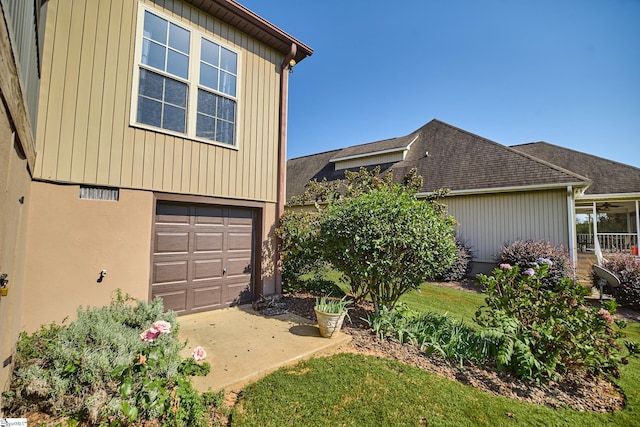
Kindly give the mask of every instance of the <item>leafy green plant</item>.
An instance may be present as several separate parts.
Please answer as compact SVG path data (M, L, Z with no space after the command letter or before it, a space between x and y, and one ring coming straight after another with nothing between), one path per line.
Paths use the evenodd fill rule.
M453 262L455 249L453 233L454 219L436 210L431 203L417 200L414 196L399 186L390 191L375 190L331 204L324 212L320 225L320 238L323 243L324 257L347 278L353 294L357 301L369 295L377 312L384 306L390 309L396 304L400 296L408 291L419 287L425 276L435 276Z
M460 281L466 278L470 270L473 257L473 254L469 246L456 238L455 242L456 246L456 251L454 257L454 261L452 265L445 269L435 278L428 278L434 280L447 282Z
M348 314L349 307L352 303L352 301L348 300L346 296L344 296L340 299L331 298L328 296L323 296L319 298L316 298L315 305L315 309L321 312L331 314Z
M392 310L383 307L380 311L369 316L368 322L373 332L381 338L392 338L397 340L401 343L409 343L415 345L426 354L436 354L447 360L456 362L461 365L466 362L485 363L497 352L496 341L480 335L461 320L455 320L448 316L429 312L420 313L410 309L404 304L399 304Z
M543 283L551 287L557 283L563 278L568 277L572 278L573 271L571 265L567 249L547 241L526 240L526 241L519 240L503 246L497 258L499 264L508 264L512 266L517 266L523 271L537 265L540 259L548 259L553 263L548 266L548 271L547 276L543 279Z
M628 254L621 254L615 254L607 255L607 259L604 264L604 267L615 273L620 280L620 287L612 287L606 286L605 291L606 293L614 296L621 305L629 306L634 308L640 310L640 259ZM598 285L597 277L592 270L591 276L593 285Z
M475 321L486 329L481 333L483 337L499 342L497 357L498 366L523 379L543 382L564 378L568 373L587 372L592 375L606 374L618 376L622 357L617 340L621 335L619 326L623 326L623 322L613 320L613 305L599 309L585 304L584 298L588 292L587 288L573 283L569 278L563 278L550 290L545 282L551 261L542 259L540 265L522 271L519 267L506 264L494 270L492 276L478 275L478 279L484 287L486 305L477 311Z
M53 324L30 335L20 334L9 393L3 394L6 414L33 412L37 411L57 415L66 415L76 420L113 425L125 424L134 420L161 419L168 425L205 425L200 395L191 388L189 375L208 372L209 364L203 363L196 369L192 360L183 361L178 353L185 346L178 341L175 313L164 311L160 298L150 303L135 300L119 295L106 307L79 308L76 320L64 327Z

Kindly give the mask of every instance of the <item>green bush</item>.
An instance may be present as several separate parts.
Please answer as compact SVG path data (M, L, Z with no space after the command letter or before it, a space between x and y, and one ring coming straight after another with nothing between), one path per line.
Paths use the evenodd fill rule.
M504 245L497 258L499 264L508 264L512 266L517 266L523 271L538 264L538 260L543 259L548 259L552 261L552 265L548 268L548 274L543 280L544 284L552 287L565 277L573 278L573 270L571 267L568 251L563 247L555 245L549 241L519 240L507 245Z
M460 240L456 239L455 243L456 245L456 250L454 262L451 266L447 268L435 278L428 278L431 280L450 282L460 281L465 279L469 273L473 257L470 247Z
M619 366L622 361L619 345L615 341L622 335L614 328L613 305L600 309L585 304L584 298L589 291L583 286L573 284L569 278L560 279L554 287L550 288L545 283L549 268L549 260L543 260L540 265L522 271L518 266L511 267L506 264L494 270L492 276L477 275L484 288L486 305L477 311L475 321L484 328L483 336L500 342L497 358L498 366L511 372L522 379L544 382L563 378L570 373L586 372L592 375L608 374L619 376ZM621 327L623 322L616 321Z
M357 301L367 295L371 297L376 312L382 307L393 308L399 297L407 291L418 288L426 276L435 276L453 263L455 252L453 218L437 211L431 203L417 200L414 195L398 187L391 190L374 190L329 205L323 214L320 224L320 237L325 258L347 278L352 292Z
M605 292L615 297L616 301L622 305L629 306L640 311L640 259L628 254L612 254L608 255L604 267L616 274L620 280L621 284L619 287L606 287ZM599 281L592 270L592 283L597 286Z
M193 360L182 360L179 354L184 345L178 341L176 318L174 312L164 312L161 298L149 303L124 298L119 295L109 306L79 309L75 321L64 327L53 324L30 335L22 333L17 344L10 391L3 395L7 414L19 415L37 411L57 415L61 414L95 424L104 422L125 423L135 420L162 419L165 425L205 426L204 411L201 398L191 385L188 375L208 373L209 364L194 364Z
M288 292L293 292L301 288L305 282L300 277L310 273L315 273L321 269L325 263L318 239L320 212L316 210L312 211L286 211L281 218L281 223L275 233L281 240L281 251L282 269L283 291Z

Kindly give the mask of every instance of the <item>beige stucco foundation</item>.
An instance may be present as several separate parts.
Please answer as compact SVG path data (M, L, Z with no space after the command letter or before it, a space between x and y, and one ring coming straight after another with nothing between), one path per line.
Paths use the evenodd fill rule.
M59 322L66 318L73 320L78 306L101 306L109 303L119 289L135 298L146 300L148 296L150 261L150 248L153 212L153 192L120 189L119 201L86 200L79 197L79 185L59 185L41 182L32 182L32 203L30 207L25 268L25 284L23 329L29 332L36 330L42 323ZM100 271L107 270L107 276L99 283Z

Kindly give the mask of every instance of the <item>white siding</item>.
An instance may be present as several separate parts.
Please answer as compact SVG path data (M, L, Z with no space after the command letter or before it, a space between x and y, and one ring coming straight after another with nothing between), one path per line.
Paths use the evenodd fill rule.
M406 152L398 151L400 152L387 153L379 155L358 158L340 161L335 163L335 169L340 170L352 168L356 168L373 165L377 165L402 161Z

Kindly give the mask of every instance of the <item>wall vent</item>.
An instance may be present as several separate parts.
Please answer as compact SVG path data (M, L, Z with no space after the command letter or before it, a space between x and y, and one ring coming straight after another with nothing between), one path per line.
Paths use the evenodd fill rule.
M96 187L88 186L80 186L80 199L98 200L113 201L119 201L119 189L115 188Z

